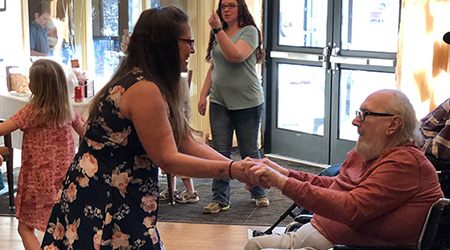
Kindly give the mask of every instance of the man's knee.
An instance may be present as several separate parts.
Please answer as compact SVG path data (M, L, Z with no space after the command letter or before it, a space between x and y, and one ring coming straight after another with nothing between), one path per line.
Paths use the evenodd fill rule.
M262 249L260 243L259 245L258 239L264 236L260 236L260 237L253 238L247 242L246 247L245 245L244 250L258 250Z

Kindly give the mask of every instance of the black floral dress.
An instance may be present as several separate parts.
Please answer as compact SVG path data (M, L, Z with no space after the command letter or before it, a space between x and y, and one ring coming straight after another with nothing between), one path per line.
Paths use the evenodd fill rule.
M131 121L123 117L120 112L119 105L122 96L128 88L137 82L144 79L140 71L135 69L102 97L97 108L100 112L100 116L88 124L87 131L77 154L67 173L59 193L59 202L54 205L41 248L45 250L62 249L117 249L121 250L130 249L165 249L156 227L156 221L158 210L158 167L148 158Z

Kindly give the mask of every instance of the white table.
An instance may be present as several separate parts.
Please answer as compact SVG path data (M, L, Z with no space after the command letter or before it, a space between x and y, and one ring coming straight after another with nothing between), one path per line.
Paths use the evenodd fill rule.
M11 94L5 90L0 90L0 118L1 118L6 120L27 104L29 100L29 96L15 96ZM90 99L87 99L80 103L72 102L73 107L86 119L88 116L90 103ZM17 130L12 133L12 143L14 148L21 149L22 141L22 137L23 133L19 130ZM74 131L74 136L75 142L78 148L78 136Z

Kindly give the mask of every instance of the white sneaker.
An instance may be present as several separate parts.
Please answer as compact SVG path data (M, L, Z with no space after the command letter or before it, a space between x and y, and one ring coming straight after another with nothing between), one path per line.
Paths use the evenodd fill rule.
M255 199L255 205L258 207L267 207L271 204L270 203L267 197L263 197Z

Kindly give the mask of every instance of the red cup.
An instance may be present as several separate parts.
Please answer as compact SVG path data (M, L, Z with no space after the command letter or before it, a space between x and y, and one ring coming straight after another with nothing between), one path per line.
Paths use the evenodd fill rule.
M78 103L81 102L83 102L84 92L84 90L82 86L75 86L74 91L74 101Z

